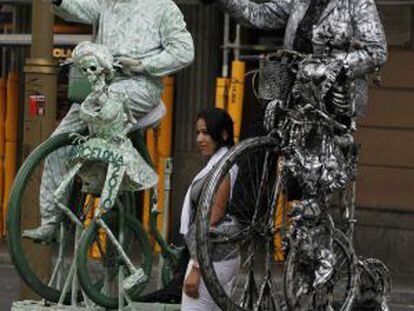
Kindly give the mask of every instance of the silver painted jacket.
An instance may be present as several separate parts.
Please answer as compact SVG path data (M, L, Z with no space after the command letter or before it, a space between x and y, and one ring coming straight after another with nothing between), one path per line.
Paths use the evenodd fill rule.
M186 29L186 24L180 10L172 0L64 0L59 7L53 7L56 14L68 21L73 21L88 24L94 24L98 26L98 35L95 42L108 46L113 56L121 56L132 57L140 60L146 73L154 77L161 77L182 69L192 62L194 55L194 50L192 37Z
M319 53L329 42L338 58L344 59L350 70L350 75L354 78L355 86L357 109L360 115L366 109L368 86L367 74L375 71L385 64L387 57L387 50L385 37L374 0L331 0L313 30L313 38L314 52ZM233 17L243 24L252 27L267 29L275 29L286 28L283 48L292 49L297 29L310 4L311 0L273 0L263 3L256 3L249 0L219 0L220 6ZM345 47L352 47L346 52Z

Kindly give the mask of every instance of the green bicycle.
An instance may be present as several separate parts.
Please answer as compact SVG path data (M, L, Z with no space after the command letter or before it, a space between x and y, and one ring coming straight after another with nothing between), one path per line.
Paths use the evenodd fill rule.
M50 137L30 154L19 170L10 194L7 221L9 250L13 263L24 282L36 293L47 301L76 305L81 301L87 306L97 304L107 308L118 308L126 302L139 300L144 295L150 292L153 282L151 277L153 260L152 248L149 239L150 233L160 246L164 264L162 270L162 282L165 286L171 281L173 272L180 263L182 249L171 246L167 243L157 229L156 191L151 190L152 207L150 217L150 232L146 231L138 217L142 204L135 192L122 190L114 194L115 199L111 208L105 209L99 202L103 192L92 191L81 176L66 159L74 156L83 147L79 135L67 133ZM63 213L58 225L58 231L51 243L40 243L22 237L22 233L39 225L39 217L28 219L28 215L33 215L33 209L37 210L44 199L39 181L43 174L50 174L49 178L59 190L41 188L51 193L63 192L70 199L66 201L55 201ZM139 128L127 135L148 165L153 166L142 135L143 128ZM43 167L53 165L73 173L65 184ZM88 94L82 84L78 84L76 88L80 92L73 94L78 100ZM87 165L82 172L89 169Z

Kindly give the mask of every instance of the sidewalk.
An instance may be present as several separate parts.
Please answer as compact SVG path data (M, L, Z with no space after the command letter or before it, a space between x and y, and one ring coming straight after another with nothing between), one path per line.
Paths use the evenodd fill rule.
M12 302L17 300L20 292L20 279L17 273L12 264L6 247L6 242L0 238L0 310L3 311L10 310Z
M20 280L14 268L7 250L6 240L0 238L0 286L3 286L0 289L0 310L11 310L4 307L9 305L15 300L18 295L18 291L20 284ZM414 276L393 275L392 278L393 284L393 288L390 307L391 311L414 311Z
M11 261L10 256L7 249L7 242L5 238L0 238L0 264L9 265L7 264L12 264Z

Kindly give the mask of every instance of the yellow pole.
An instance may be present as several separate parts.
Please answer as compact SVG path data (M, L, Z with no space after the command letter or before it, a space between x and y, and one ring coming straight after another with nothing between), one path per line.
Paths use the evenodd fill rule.
M6 140L5 147L4 170L5 170L4 179L4 192L2 209L5 216L7 214L7 210L8 196L14 180L16 170L16 166L17 146L16 142L7 142ZM6 233L6 216L3 220L3 235L7 234Z
M7 85L5 77L1 77L0 80L0 203L4 202L3 201L4 171L5 142L5 117L7 101L7 90L6 85ZM3 223L6 215L3 211L1 204L0 207L0 237L3 232Z
M4 189L2 207L3 213L5 216L7 212L8 196L13 183L16 172L17 140L18 111L19 97L19 78L17 72L10 72L7 81L7 100L5 126L5 155L4 166L5 170L4 179ZM4 218L3 221L3 234L6 234L6 223Z
M17 142L18 113L19 101L19 77L17 72L13 71L9 73L7 81L7 98L6 115L5 124L6 128L5 133L5 140L8 142Z
M172 152L172 132L173 112L174 82L174 78L170 77L166 77L163 79L164 89L162 96L162 100L166 108L166 114L161 121L157 135L157 145L158 155L161 157L170 157Z
M294 205L298 201L288 201L285 193L281 193L278 203L277 210L275 217L276 218L275 222L276 234L274 238L274 247L275 245L274 259L277 261L285 261L285 253L283 249L281 230L283 229L286 233L291 225L291 221L287 216L291 210Z
M284 208L286 208L287 204L287 200L286 196L282 193L279 198L275 217L275 228L277 233L276 234L274 238L274 244L275 248L274 257L276 261L284 261L284 252L282 248L282 237L280 233L281 228L282 229L287 229L282 227L284 223L283 221L284 213Z
M166 114L157 129L151 129L147 130L146 137L148 151L152 159L159 178L158 187L158 209L161 216L164 210L164 168L166 159L171 156L172 150L172 131L173 109L174 83L174 79L171 77L166 77L163 79L164 89L162 99L166 107ZM144 195L143 223L146 230L149 230L150 202L150 194L147 190ZM168 214L163 217L158 217L157 222L157 229L162 232L163 218L170 216ZM160 251L157 244L156 251ZM167 231L168 233L168 222L167 225Z
M219 77L216 80L216 90L215 103L215 107L227 110L228 96L229 88L231 79L227 78Z
M234 123L234 132L235 142L239 141L241 127L243 106L244 89L245 73L246 67L245 62L237 60L232 61L232 69L230 89L228 103L228 111L233 119Z
M172 151L172 133L173 111L174 89L174 78L170 77L166 77L163 79L164 89L162 96L162 100L166 108L166 114L159 125L157 135L157 145L158 157L157 170L159 178L158 187L158 209L161 217L158 217L157 222L157 228L166 240L167 236L167 233L169 229L169 209L165 210L165 191L164 187L165 179L165 169L166 161L171 157ZM160 250L157 244L155 251L159 252Z
M156 143L156 137L154 129L148 129L146 132L146 142L148 151L153 163L156 170L158 166L158 161ZM150 192L151 191L147 190L144 195L144 203L143 216L142 216L144 228L147 230L149 229L150 203Z
M88 257L92 259L101 259L103 254L103 253L106 249L107 236L105 231L101 228L98 229L99 237L99 241L100 245L98 248L98 242L96 241L94 242L88 251ZM95 198L89 211L86 215L84 222L85 227L87 227L91 224L95 214L96 209L99 207L99 202L100 202L99 198ZM89 201L93 198L89 194L86 200L86 204L83 207L85 213L87 208L89 204Z

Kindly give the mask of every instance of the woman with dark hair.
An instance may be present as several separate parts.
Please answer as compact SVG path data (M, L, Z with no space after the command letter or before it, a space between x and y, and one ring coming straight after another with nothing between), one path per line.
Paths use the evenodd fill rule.
M186 311L206 311L221 310L216 305L209 294L201 276L196 256L195 225L196 210L203 186L208 174L234 144L233 131L233 122L228 113L221 109L215 108L208 108L203 110L198 114L196 123L197 133L196 139L201 155L207 159L207 165L196 175L188 189L183 205L182 211L180 232L184 236L191 255L191 259L188 265L184 283L181 310ZM236 245L223 245L223 247L217 247L213 256L214 266L224 289L229 292L233 289L240 261L239 255ZM237 174L237 168L235 167L219 188L212 210L210 225L218 230L224 227L228 228L236 224L230 216L225 213L230 199Z

